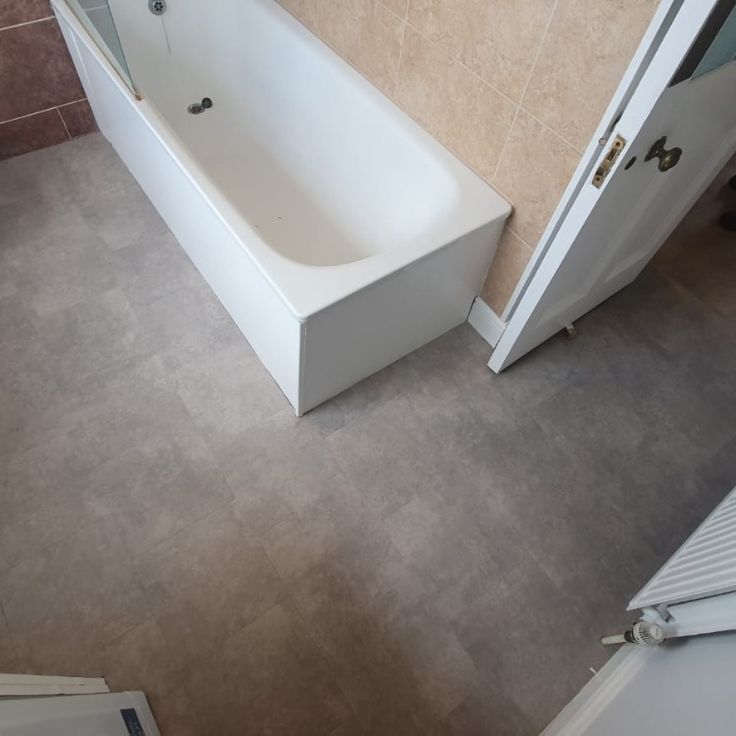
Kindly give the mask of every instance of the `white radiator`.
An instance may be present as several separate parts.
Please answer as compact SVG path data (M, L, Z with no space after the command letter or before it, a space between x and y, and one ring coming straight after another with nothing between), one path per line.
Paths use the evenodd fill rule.
M628 611L661 604L673 604L736 591L736 489L734 489L649 582L630 602Z

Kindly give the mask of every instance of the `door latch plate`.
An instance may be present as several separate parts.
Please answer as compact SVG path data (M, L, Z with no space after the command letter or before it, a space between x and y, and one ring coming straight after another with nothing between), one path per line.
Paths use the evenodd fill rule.
M624 148L626 144L626 140L621 135L616 135L605 156L596 171L593 178L592 183L596 188L600 188L616 162Z

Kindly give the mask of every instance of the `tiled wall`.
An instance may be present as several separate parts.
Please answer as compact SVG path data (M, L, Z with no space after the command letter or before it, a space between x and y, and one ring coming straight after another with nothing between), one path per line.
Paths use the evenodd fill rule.
M57 22L54 18L48 0L0 0L0 159L5 158L66 141L95 129L95 122L65 45Z
M504 235L484 289L484 298L500 315L511 294L656 7L658 0L280 0L288 9L512 202L516 210Z

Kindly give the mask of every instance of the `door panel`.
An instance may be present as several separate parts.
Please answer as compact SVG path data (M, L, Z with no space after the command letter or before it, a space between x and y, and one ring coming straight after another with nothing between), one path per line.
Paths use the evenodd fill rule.
M591 182L583 186L549 250L517 308L488 365L498 372L631 282L636 277L736 148L736 62L724 65L714 71L670 86L670 81L707 20L716 0L689 0L684 3L609 140L620 134L627 142L615 166L599 190ZM658 159L645 160L654 142L666 136L665 148L681 147L682 155L675 167L661 172Z
M625 645L543 732L542 736L693 736L726 736L734 733L736 685L736 632L695 637L650 648Z

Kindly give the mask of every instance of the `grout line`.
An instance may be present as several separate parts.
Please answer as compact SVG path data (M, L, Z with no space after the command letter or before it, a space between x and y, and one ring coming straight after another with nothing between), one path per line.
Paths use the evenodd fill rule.
M497 88L474 70L469 67L462 61L449 53L437 43L428 37L406 19L405 23L422 38L448 58L477 79L485 86L489 88L508 102L516 106L519 103Z
M23 27L34 24L51 20L54 20L54 15L23 22L7 26L0 28L0 32L17 28Z
M85 101L87 97L65 103L47 108L6 120L0 121L0 125L13 122L44 113L52 111L61 107Z
M477 79L486 87L502 97L516 108L516 112L511 128L516 119L519 109L524 109L524 112L550 132L582 156L584 152L569 141L557 131L522 106L523 100L530 84L533 72L541 55L543 45L546 40L559 0L555 1L546 25L531 68L520 98L521 102L517 102L499 89L459 59L448 52L409 22L408 18L403 18L390 8L383 4L380 0L376 0L381 6L441 53ZM330 46L344 59L343 55ZM502 155L506 141L501 151ZM321 41L325 41L317 34Z
M407 32L408 24L405 20L402 25L402 34L399 48L399 52L397 64L396 80L395 80L392 97L393 101L398 99L398 92L400 83L402 62L404 49L407 37Z
M518 104L512 121L503 144L501 148L496 166L491 180L495 182L513 129L516 123L538 62L539 60L552 23L553 18L558 6L558 0L554 0L545 28L528 75Z
M376 0L379 4L396 18L403 22L412 30L428 43L439 51L445 56L475 77L485 85L514 105L520 104L511 98L505 93L498 89L459 59L448 52L438 44L409 22L408 18L403 18L390 8L385 5L379 0Z
M76 104L87 101L86 97L75 100L65 103L60 104L56 107L60 108Z
M377 4L381 5L381 7L389 12L397 18L405 22L408 22L410 0L405 0L405 13L403 16L396 12L393 8L389 6L382 0L376 0Z
M529 244L524 237L521 236L516 229L509 224L511 219L510 217L504 225L504 229L508 230L517 238L532 252L534 251L536 247ZM511 203L511 198L500 188L494 184L490 185L503 197Z
M546 41L559 4L559 0L554 0L553 6L551 11L540 43L534 58L527 80L523 89L519 105L523 106L535 69L541 57L543 48Z
M58 114L66 133L69 140L72 140L72 137L59 107L56 108Z
M505 227L517 238L523 243L523 245L530 249L530 251L534 251L535 247L530 245L513 227L506 223Z
M579 148L578 146L570 142L557 131L548 124L529 111L527 108L520 106L520 110L523 110L526 115L527 115L540 125L544 127L548 132L552 134L562 142L572 149L582 157L584 154L584 150Z
M414 32L452 62L458 65L473 76L483 85L502 97L516 108L515 114L500 153L492 178L486 178L473 165L430 130L427 124L416 117L396 101L396 94L392 97L367 76L365 72L321 36L318 22L316 27L311 27L301 18L280 2L281 6L329 48L338 55L378 90L387 97L442 145L482 179L496 189L495 178L512 129L521 108L521 104L512 99L429 38L408 21L408 18L403 18L380 0L375 0L380 6L405 25L402 43L399 54L400 63L403 56L403 48L406 37L406 26ZM533 69L539 57L559 1L555 0L536 54L534 62L522 94L522 100L530 82ZM557 131L524 108L525 113L557 138L582 156L583 152L579 148L568 141ZM394 91L398 88L398 73Z
M507 229L525 245L532 252L536 249L536 245L532 245L523 237L519 233L513 226L509 224L511 218L509 218L504 225L504 229ZM510 202L511 198L504 191L494 184L490 185L502 196Z

